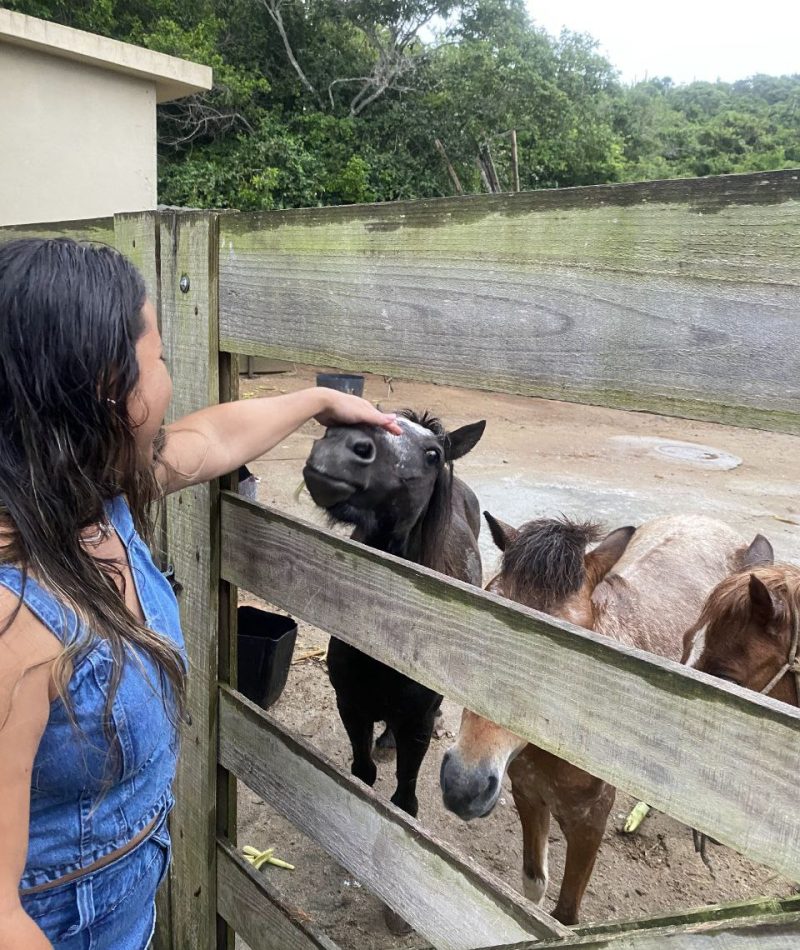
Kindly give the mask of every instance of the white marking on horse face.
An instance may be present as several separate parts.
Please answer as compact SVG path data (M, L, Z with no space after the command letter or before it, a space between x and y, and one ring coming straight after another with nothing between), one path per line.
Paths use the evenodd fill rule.
M700 628L695 634L692 643L689 656L686 665L690 667L695 667L697 663L703 655L705 649L707 625Z
M405 427L421 435L435 437L433 432L429 429L414 421L402 416L398 416L397 421L402 427Z
M432 431L417 423L399 415L396 422L405 430L399 435L395 435L382 431L383 438L394 453L401 464L408 460L410 454L417 441L417 436L436 438Z

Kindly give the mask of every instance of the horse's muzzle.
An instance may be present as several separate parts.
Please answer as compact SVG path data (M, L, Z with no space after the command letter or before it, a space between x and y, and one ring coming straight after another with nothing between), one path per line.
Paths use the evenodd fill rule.
M331 477L320 472L307 464L304 468L303 475L305 483L314 502L321 507L329 508L336 504L347 500L357 491L357 487L345 481Z
M500 792L500 777L490 765L482 763L468 767L462 761L456 749L449 749L443 759L440 772L440 783L445 807L466 821L487 816L496 805Z

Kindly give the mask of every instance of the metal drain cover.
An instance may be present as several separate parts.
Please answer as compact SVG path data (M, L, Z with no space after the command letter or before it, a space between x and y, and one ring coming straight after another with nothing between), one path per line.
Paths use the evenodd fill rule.
M612 437L609 441L619 447L627 455L644 455L688 464L700 468L716 470L731 470L742 464L742 459L714 447L695 443L676 441L653 437L625 436Z

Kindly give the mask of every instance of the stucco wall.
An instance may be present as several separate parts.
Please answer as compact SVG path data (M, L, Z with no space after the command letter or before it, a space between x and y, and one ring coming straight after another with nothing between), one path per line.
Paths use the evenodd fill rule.
M69 220L106 216L116 212L150 209L156 206L156 83L0 42L0 225Z

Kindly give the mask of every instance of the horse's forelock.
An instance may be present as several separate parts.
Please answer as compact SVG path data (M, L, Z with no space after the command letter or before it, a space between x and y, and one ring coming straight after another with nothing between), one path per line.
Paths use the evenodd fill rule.
M755 567L729 576L717 585L706 600L698 626L715 624L715 629L726 629L747 624L751 616L750 575L755 575L787 610L796 616L800 613L800 570L793 565L776 565Z
M581 589L586 577L584 557L587 545L599 540L604 532L599 525L591 521L577 522L562 516L558 519L541 519L524 524L504 551L501 573L508 595L547 611Z
M443 439L446 434L446 430L440 419L429 411L425 410L421 412L409 409L402 409L397 414L415 424L429 430L438 438Z

